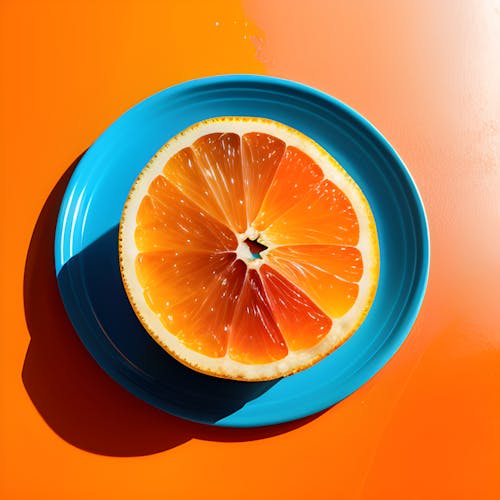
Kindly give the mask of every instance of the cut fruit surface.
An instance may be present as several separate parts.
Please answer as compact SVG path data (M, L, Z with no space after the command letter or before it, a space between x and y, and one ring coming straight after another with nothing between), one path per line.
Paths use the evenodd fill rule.
M379 253L375 223L368 202L354 181L326 151L303 134L282 124L262 118L226 117L211 119L194 125L169 141L155 156L138 177L128 197L120 224L119 252L122 277L131 305L147 331L170 354L193 369L215 376L248 381L266 380L288 375L304 369L319 361L348 339L362 323L373 301L378 281Z

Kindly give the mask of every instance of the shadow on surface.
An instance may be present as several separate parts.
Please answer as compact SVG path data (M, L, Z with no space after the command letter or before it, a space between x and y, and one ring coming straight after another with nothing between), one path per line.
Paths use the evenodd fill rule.
M106 371L122 385L152 404L177 415L192 420L214 423L233 413L271 388L277 381L250 383L219 379L198 373L186 367L167 354L145 331L132 309L123 288L118 261L118 227L114 227L69 260L58 273L59 288L63 291L66 308L87 348Z
M285 424L249 429L220 428L188 421L168 414L145 403L128 392L106 375L86 350L70 323L59 293L55 272L53 251L56 223L62 196L80 157L74 161L51 192L38 218L27 254L24 278L24 303L26 320L31 337L22 372L23 383L32 401L48 425L62 438L73 445L89 452L113 456L136 456L152 454L173 448L193 438L217 441L243 441L259 439L287 432L313 420L317 415ZM104 347L103 356L110 355L113 343L122 343L111 353L125 377L134 375L133 370L142 370L134 363L148 355L149 380L158 390L158 381L170 375L183 389L177 396L171 387L164 387L161 397L172 397L172 403L186 407L186 391L193 390L191 397L192 407L186 409L194 415L205 410L207 421L214 421L233 412L268 389L274 383L250 384L218 380L195 373L172 359L145 334L127 337L125 343L118 334L130 329L130 323L140 326L127 301L120 281L116 282L117 262L111 262L116 256L116 230L114 228L81 253L81 257L72 259L58 277L62 282L69 277L70 266L93 262L85 277L97 316L102 320L103 333L109 338L86 339L87 345L98 350Z

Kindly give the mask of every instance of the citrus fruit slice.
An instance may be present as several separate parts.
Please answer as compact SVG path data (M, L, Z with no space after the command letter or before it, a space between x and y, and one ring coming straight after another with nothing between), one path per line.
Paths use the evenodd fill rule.
M164 349L181 362L198 371L215 376L248 381L268 380L298 372L321 360L349 338L363 321L373 301L378 281L379 255L376 227L369 205L357 184L325 150L300 132L277 122L261 118L226 117L210 119L194 125L177 135L162 147L140 174L131 190L123 211L120 227L119 250L122 279L132 306L147 331Z

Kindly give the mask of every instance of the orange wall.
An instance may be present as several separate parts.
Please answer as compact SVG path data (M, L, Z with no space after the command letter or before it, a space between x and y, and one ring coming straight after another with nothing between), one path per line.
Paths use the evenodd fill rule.
M500 127L500 6L494 0L345 2L280 0L210 1L3 1L0 6L0 152L1 282L0 385L0 497L7 499L250 498L435 499L500 499L500 333L499 329L500 269ZM404 158L421 191L429 217L432 245L432 263L428 292L419 318L404 346L380 373L351 397L315 418L267 429L249 430L216 429L181 421L144 405L107 378L78 342L63 311L53 273L51 238L67 174L48 197L69 166L119 114L153 92L189 78L231 72L262 73L299 80L329 92L359 110L381 130Z

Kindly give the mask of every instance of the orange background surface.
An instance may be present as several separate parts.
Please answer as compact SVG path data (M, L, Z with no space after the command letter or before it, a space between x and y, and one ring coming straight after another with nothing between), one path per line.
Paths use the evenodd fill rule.
M262 498L419 499L500 499L500 4L494 0L451 1L385 0L367 2L274 0L214 1L2 1L0 9L1 91L1 202L0 495L2 499ZM429 218L432 247L430 282L423 307L408 340L383 370L353 395L322 414L298 422L254 430L217 429L180 420L145 405L108 378L87 353L69 324L57 291L51 250L59 203L76 160L119 115L145 97L172 84L196 77L237 72L268 74L298 80L336 96L366 116L398 150L419 186Z

